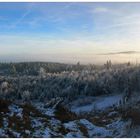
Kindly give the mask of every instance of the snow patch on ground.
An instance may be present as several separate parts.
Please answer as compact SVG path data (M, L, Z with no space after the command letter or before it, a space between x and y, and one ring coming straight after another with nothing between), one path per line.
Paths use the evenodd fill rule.
M15 115L21 118L23 117L23 112L22 114L23 110L23 109L16 105L13 105L13 104L9 106L10 114L10 116L14 116L12 115L17 114Z
M120 119L119 119L115 121L114 121L110 124L106 126L106 127L112 131L112 137L117 137L118 138L123 137L127 137L128 133L127 135L128 132L127 131L130 127L131 120L130 122L130 120L128 121L124 121Z
M36 118L37 119L32 119L31 123L33 128L40 127L42 126L42 124L40 120Z
M67 123L64 123L64 127L69 130L72 131L78 131L79 129L77 125L76 121L71 121Z
M70 132L66 134L65 138L84 138L84 137L81 132Z
M55 116L54 113L55 110L50 108L46 109L47 110L43 113L45 114L52 117Z
M117 105L122 98L122 95L113 95L115 96L111 96L103 98L102 98L96 101L95 104L96 108L99 110L105 109L114 105Z
M1 128L0 129L0 137L2 138L7 137L5 138L9 137L5 134L5 130Z
M54 111L55 113L55 109L51 108L46 108L44 104L40 103L38 103L34 104L35 107L44 114L50 116L51 117L55 116Z
M106 137L111 135L111 132L103 127L100 127L96 126L87 120L85 119L81 119L80 122L82 124L87 128L88 133L89 137Z
M92 103L88 105L83 106L79 106L78 104L78 106L74 104L72 106L71 111L76 113L77 114L83 113L87 113L91 112L95 110L104 110L108 108L113 106L113 105L117 106L118 105L120 100L122 99L122 95L114 95L110 96L107 96L97 97L96 101L95 98Z
M84 137L79 128L77 122L79 121L71 121L67 123L65 123L63 124L66 130L67 129L69 131L71 131L67 133L65 137L70 138L80 138Z
M58 120L54 118L51 118L51 120L49 120L49 125L50 123L51 129L52 127L54 131L59 131L60 125L61 125L61 121Z

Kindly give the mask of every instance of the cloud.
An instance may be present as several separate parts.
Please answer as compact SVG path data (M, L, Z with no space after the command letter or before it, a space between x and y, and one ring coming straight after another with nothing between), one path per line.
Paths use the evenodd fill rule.
M128 15L130 16L124 15L123 15L119 17L116 18L114 24L112 24L103 28L108 29L121 27L124 27L128 29L129 30L131 29L128 27L132 26L130 27L134 29L137 27L139 27L140 23L140 19L139 21L140 17L140 16L134 14L132 15Z
M119 42L120 42L123 40L128 40L125 42L134 42L130 45L132 45L139 42L140 34L140 10L137 8L140 6L138 3L137 5L133 3L116 3L114 4L110 3L106 4L106 3L104 4L99 4L94 8L89 9L91 12L91 9L92 9L91 15L95 26L94 28L95 32L95 37L96 37L102 41L102 40L106 40L106 42L114 41L115 40ZM134 47L133 45L132 47ZM114 44L115 46L115 43Z
M30 3L27 5L27 9L19 19L17 19L17 21L11 24L12 25L8 27L10 28L14 28L17 27L18 24L22 23L25 18L30 14L34 5L34 3Z
M1 25L0 29L2 29L1 32L5 30L7 31L7 27L3 28L3 26L9 26L8 31L12 36L16 36L15 38L7 37L1 39L1 43L0 47L1 51L0 53L19 53L23 52L28 53L33 53L32 56L34 56L34 53L40 53L53 54L55 53L60 55L60 58L62 52L70 57L70 53L73 54L80 55L82 58L84 53L89 59L92 58L89 54L93 55L95 54L106 55L106 56L97 56L100 57L108 57L107 55L112 55L121 54L138 54L139 56L140 46L139 48L140 42L139 40L140 36L140 10L135 10L135 5L132 9L132 4L129 8L127 4L122 3L118 4L108 3L88 3L91 5L87 5L87 3L43 3L39 3L31 4L30 4L22 9L16 16L12 15L13 17L9 18L8 21ZM129 50L137 50L137 52L131 51ZM129 57L129 55L125 55L125 57ZM48 40L46 36L50 37ZM112 52L110 53L104 53L106 52ZM126 52L122 51L126 50Z
M98 7L94 8L95 9L91 12L96 13L103 13L110 12L110 10L108 8L104 7Z
M107 53L97 54L100 55L112 55L125 54L129 54L127 55L132 54L139 54L140 52L140 51L125 51L123 52L113 52Z

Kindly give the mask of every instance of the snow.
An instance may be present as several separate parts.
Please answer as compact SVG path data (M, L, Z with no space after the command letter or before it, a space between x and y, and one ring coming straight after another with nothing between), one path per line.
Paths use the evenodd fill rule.
M20 138L20 133L14 131L10 129L9 131L12 133L15 138Z
M96 126L87 120L85 119L81 119L80 122L82 124L86 127L89 135L89 137L106 137L111 135L111 132L103 127L100 127Z
M5 129L4 131L1 127L0 130L0 135L1 139L3 137L8 137L5 133Z
M55 113L55 109L50 108L46 108L44 104L40 103L37 103L33 105L44 114L50 116L51 117L55 116L54 111Z
M127 137L136 138L140 138L140 126L137 126L132 129L134 130L130 129L129 129L127 133Z
M77 121L71 121L67 123L65 123L63 124L65 128L66 129L70 131L71 132L67 133L65 137L70 138L79 138L84 137L79 128L77 123L79 122Z
M91 112L94 108L94 104L92 104L88 105L79 107L74 107L72 108L72 112L74 112L78 114L85 112Z
M46 109L45 113L43 114L45 114L52 117L55 116L54 113L54 109L49 108L47 109Z
M80 133L82 132L70 132L66 134L65 138L84 138L84 136Z
M50 138L51 136L51 130L48 128L47 127L44 131L43 137L46 138Z
M99 127L93 124L87 120L85 119L79 119L81 120L71 121L69 122L64 124L64 127L71 132L67 133L65 137L70 137L68 138L75 137L84 137L84 135L80 130L79 125L81 124L86 128L88 133L87 135L90 137L107 137L112 135L112 132L103 127Z
M8 126L8 120L5 116L5 118L3 118L3 124L6 129Z
M64 127L69 130L72 131L78 131L79 129L77 125L76 121L71 121L67 123L64 123Z
M120 95L115 95L113 96L109 96L96 101L95 105L96 103L96 108L99 110L105 109L114 105L117 105L118 103L122 98L122 96Z
M23 109L16 105L10 105L9 108L10 112L10 116L13 116L15 112L16 116L17 116L21 118L23 117L23 113L22 115Z
M57 119L54 112L55 109L51 109L51 107L47 108L41 103L37 103L39 104L35 107L42 113L46 114L52 117L48 117L44 115L43 116L29 116L29 117L31 121L31 126L33 129L33 131L29 129L30 130L25 130L25 133L30 137L40 137L47 138L56 137L77 138L81 138L86 137L95 138L116 137L123 137L127 136L132 137L134 136L139 137L139 132L140 128L130 129L129 130L131 121L127 121L121 120L121 116L114 118L112 118L112 121L107 125L99 126L95 125L94 121L92 119L91 123L88 119L78 119L64 123ZM91 104L80 107L79 104L75 104L79 107L73 106L73 107L77 108L81 111L84 111L79 109L84 109L85 112L90 110L92 111L93 109L104 110L114 105L116 106L121 99L123 97L120 95L114 95L110 96L102 96L95 99L94 97L93 104L90 99L90 103ZM20 117L21 119L23 115L23 110L20 105L15 104L11 104L8 108L9 108L9 112L5 114L7 116L4 116L3 121L3 128L0 128L0 136L3 137L9 137L6 134L8 130L15 137L22 137L22 133L18 132L12 128L8 128L9 115L10 116L15 115ZM115 114L119 112L113 111L111 113L109 109L107 116L107 117L115 115ZM65 134L62 129L60 129L64 127L66 131L65 130Z
M34 128L42 126L42 124L40 120L36 118L37 119L32 119L32 127Z
M1 115L0 120L1 127L0 130L0 137L31 137L40 137L47 138L56 137L79 138L88 137L92 138L119 137L140 137L140 127L139 123L135 125L131 128L131 121L135 121L131 115L132 113L130 109L130 117L132 120L127 119L123 120L123 114L130 107L134 108L139 109L140 99L139 92L139 83L133 85L138 93L133 94L126 104L121 103L122 97L121 93L113 93L116 91L122 91L122 94L127 94L126 88L128 88L128 81L126 82L125 78L129 79L130 83L135 83L139 80L140 69L132 69L128 70L124 68L121 71L121 68L109 69L109 70L96 67L88 71L86 70L74 70L71 72L73 65L68 72L58 72L48 73L44 75L44 69L40 68L42 64L39 64L40 71L40 76L33 76L29 74L29 68L27 75L22 76L22 72L18 77L16 76L8 76L0 77L1 81L1 87L3 92L1 94L2 99L1 106L2 107L0 114ZM98 87L104 90L103 95L95 96L98 92ZM29 104L34 107L26 111L26 104ZM73 113L70 117L68 110L77 113L77 118ZM19 101L18 97L17 88L21 94L21 98ZM61 108L62 107L67 107L66 112L62 112ZM107 94L108 88L113 94ZM61 120L60 115L62 113L65 115ZM121 81L123 85L120 88L119 81ZM121 104L120 108L116 108L120 104ZM132 114L137 116L136 121L139 115ZM44 66L47 68L49 65ZM56 107L60 104L59 108ZM129 110L128 111L128 118L129 116ZM41 97L38 99L39 95ZM59 89L59 92L56 90ZM62 119L66 118L66 120Z
M38 129L36 128L34 133L33 131L33 137L37 137L40 138L38 137L45 138L52 138L50 137L54 134L55 136L55 132L54 132L49 128L42 125L43 126L38 127Z
M30 135L31 132L29 130L25 130L25 133Z
M77 114L83 113L87 113L91 112L95 110L104 110L108 108L113 106L114 105L118 105L119 101L122 99L122 95L112 95L108 96L105 96L97 97L96 101L95 98L92 103L84 106L77 106L73 105L71 109L71 111L76 113Z
M108 117L110 117L114 115L115 115L119 114L115 111L111 112L108 114Z
M41 131L43 132L41 137L46 138L51 138L52 136L57 137L60 135L54 131L53 131L49 128L47 127L43 130Z
M94 127L92 123L85 119L81 119L80 122L82 124L85 126L86 126L86 128L90 130L94 128L92 127Z
M60 124L61 126L61 121L58 120L54 118L51 118L51 120L49 120L49 122L54 131L58 131L59 129Z
M112 131L112 136L115 137L119 138L120 137L126 137L127 134L128 136L127 131L129 127L130 129L130 125L131 121L130 120L126 121L124 121L120 119L119 119L115 121L114 121L110 124L106 126L106 127Z

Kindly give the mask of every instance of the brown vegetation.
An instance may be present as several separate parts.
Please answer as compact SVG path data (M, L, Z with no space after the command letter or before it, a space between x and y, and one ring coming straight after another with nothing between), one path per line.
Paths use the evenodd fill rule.
M65 108L61 105L58 105L56 109L55 114L56 118L64 123L67 122L72 121L78 119L78 116L74 113Z

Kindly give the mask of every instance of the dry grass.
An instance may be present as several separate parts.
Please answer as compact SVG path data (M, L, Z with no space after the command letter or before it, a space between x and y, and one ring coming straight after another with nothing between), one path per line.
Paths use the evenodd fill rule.
M78 119L78 116L74 113L65 108L61 105L58 105L55 112L55 117L63 123L65 123L69 121L72 121Z
M88 119L94 124L101 127L107 127L105 126L109 124L113 122L111 121L113 121L119 117L120 117L119 113L116 113L115 115L115 113L111 115L108 115L111 113L115 111L117 112L118 111L113 109L113 108L109 108L111 109L104 111L106 112L95 113L92 115L90 115L86 118Z
M8 115L7 113L11 112L10 111L8 108L12 103L10 101L4 100L0 100L0 127L3 127L3 119L6 118L7 118L8 125L7 134L7 135L12 138L15 136L11 133L13 132L8 130L8 129L15 130L15 131L20 133L22 136L26 138L26 137L30 137L29 135L25 133L25 130L29 130L31 133L34 132L34 128L32 128L32 124L31 120L33 120L30 118L34 117L32 118L42 118L42 121L46 122L46 126L48 121L49 116L43 114L38 110L30 104L18 105L16 105L23 109L22 115L24 116L21 118L14 113L12 116Z
M85 137L89 137L87 129L84 125L79 123L78 125L80 130L83 134Z
M131 119L132 123L131 126L133 126L140 125L140 109L137 109L133 108L133 109L128 108L128 109L123 111L122 114L122 118L125 119Z
M59 127L59 132L63 134L64 135L65 135L70 132L70 131L66 129L62 124L60 128Z
M3 127L3 119L5 116L5 114L9 112L8 106L9 106L11 102L7 100L2 100L1 98L0 103L0 127Z
M5 113L9 112L8 106L12 103L11 102L7 100L0 100L0 114L1 112Z

